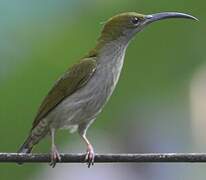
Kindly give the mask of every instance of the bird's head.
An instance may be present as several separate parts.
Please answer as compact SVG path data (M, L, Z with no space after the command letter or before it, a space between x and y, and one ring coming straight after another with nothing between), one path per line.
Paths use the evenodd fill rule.
M109 19L105 24L103 28L101 37L106 40L115 40L121 38L129 41L136 33L140 31L146 26L154 22L165 19L172 18L184 18L188 19L197 20L197 18L187 14L175 12L167 12L159 13L148 15L139 14L135 12L127 12L115 16Z

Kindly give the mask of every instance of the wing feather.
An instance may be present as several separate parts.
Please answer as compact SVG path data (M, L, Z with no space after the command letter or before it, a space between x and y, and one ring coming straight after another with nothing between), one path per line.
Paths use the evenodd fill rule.
M58 80L57 81L44 99L42 103L39 108L38 112L34 120L32 129L40 122L42 118L46 117L50 111L54 109L57 105L67 97L74 93L78 89L85 85L89 80L94 73L96 69L96 59L94 58L85 58L79 63L74 65Z

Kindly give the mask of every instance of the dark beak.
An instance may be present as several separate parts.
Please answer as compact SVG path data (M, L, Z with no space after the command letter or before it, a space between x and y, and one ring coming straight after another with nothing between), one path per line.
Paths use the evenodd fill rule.
M146 23L148 23L148 24L153 22L165 19L174 18L182 18L189 19L197 21L199 20L195 17L191 15L183 13L175 12L164 12L162 13L157 13L149 15L146 15Z

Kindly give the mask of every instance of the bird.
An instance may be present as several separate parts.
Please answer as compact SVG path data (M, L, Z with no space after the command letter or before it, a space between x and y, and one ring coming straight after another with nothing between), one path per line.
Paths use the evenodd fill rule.
M47 135L50 135L51 139L51 166L55 167L56 163L61 161L61 156L55 144L55 135L58 129L68 129L71 131L77 131L87 146L85 157L85 161L89 167L94 164L95 155L93 147L86 135L88 129L100 113L112 94L118 82L122 68L127 47L136 34L152 23L160 20L172 18L182 18L194 20L199 20L195 17L188 14L177 12L163 12L146 15L135 12L125 12L116 15L108 19L104 24L102 30L94 48L85 55L75 64L66 70L64 74L56 81L51 89L43 100L38 110L28 135L25 141L18 151L18 153L30 153L35 145Z

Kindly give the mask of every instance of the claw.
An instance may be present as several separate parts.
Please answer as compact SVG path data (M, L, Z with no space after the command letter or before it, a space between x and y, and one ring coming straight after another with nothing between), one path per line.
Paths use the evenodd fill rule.
M61 161L61 157L55 145L52 149L51 156L51 161L50 165L53 169L56 165L56 163Z
M85 159L85 160L87 163L88 168L92 167L90 166L93 165L94 165L94 161L95 155L93 148L91 145L88 145L86 154Z

